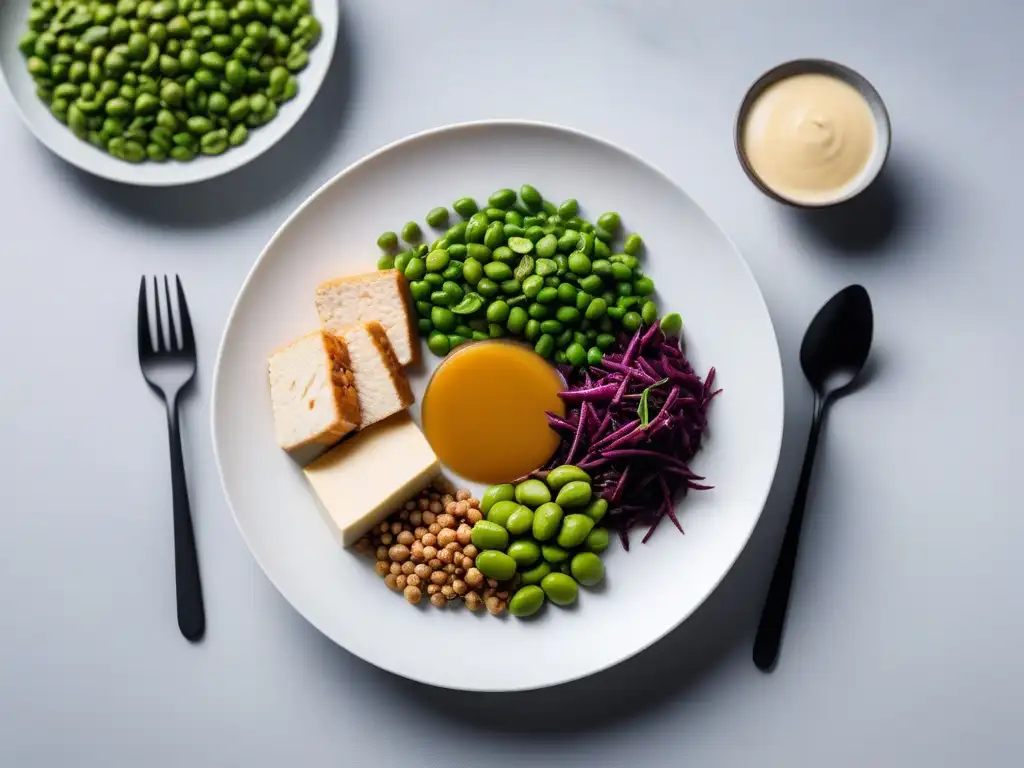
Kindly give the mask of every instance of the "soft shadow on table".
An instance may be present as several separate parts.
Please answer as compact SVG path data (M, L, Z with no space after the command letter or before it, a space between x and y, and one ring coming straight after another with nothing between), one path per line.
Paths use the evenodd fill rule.
M856 198L833 208L817 209L786 208L791 223L827 253L867 259L880 257L885 251L883 246L895 238L913 215L910 188L900 169L900 164L891 158L874 183Z
M332 674L343 688L353 686L352 675L367 678L359 684L392 691L394 707L402 708L415 701L416 717L447 723L453 711L473 711L473 726L499 734L518 733L540 741L562 737L569 732L584 733L609 727L616 722L636 718L693 689L714 673L724 658L740 649L749 658L754 632L790 505L802 456L811 407L809 393L802 381L790 377L792 389L787 396L787 414L778 472L765 511L748 544L733 567L707 601L678 628L644 652L602 673L554 688L519 693L483 694L452 691L415 683L361 663L307 625L301 632L302 642L318 660L326 674ZM458 663L456 636L450 648L435 650L448 663Z
M84 189L84 194L101 198L105 203L131 219L141 219L158 226L218 227L240 218L256 215L266 206L286 196L309 178L342 135L345 119L354 97L356 59L353 40L342 8L340 12L338 38L335 53L321 88L308 110L288 134L266 153L239 169L224 176L194 185L164 188L147 188L118 184L92 175L66 164L54 156L52 161L70 169L66 176Z

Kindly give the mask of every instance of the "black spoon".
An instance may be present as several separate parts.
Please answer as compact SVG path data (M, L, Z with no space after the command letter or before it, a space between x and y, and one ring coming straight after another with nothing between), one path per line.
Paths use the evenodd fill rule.
M826 411L834 399L847 391L861 371L870 351L873 332L873 316L871 302L867 292L861 285L851 285L835 295L820 309L807 330L800 351L801 366L814 392L814 414L804 461L791 513L756 635L753 652L753 660L758 668L766 672L771 671L776 663L790 592L808 489L819 436Z

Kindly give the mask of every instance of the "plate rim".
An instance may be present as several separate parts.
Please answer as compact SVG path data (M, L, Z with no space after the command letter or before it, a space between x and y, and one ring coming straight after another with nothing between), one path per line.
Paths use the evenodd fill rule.
M197 171L180 179L168 178L149 178L143 173L133 178L131 171L146 168L147 164L134 165L121 160L116 167L126 166L123 173L106 170L99 165L80 162L74 153L67 151L36 129L11 84L12 75L8 74L0 56L0 79L24 128L53 155L69 165L95 177L127 186L160 189L184 187L217 179L240 169L257 160L282 141L302 120L318 96L330 70L337 50L342 28L341 10L339 5L331 0L320 0L321 6L330 10L316 12L317 19L323 22L325 15L331 19L331 28L324 24L324 32L317 44L310 52L311 65L297 75L300 82L300 94L303 93L302 75L312 71L318 76L304 86L308 99L294 99L289 103L297 108L291 114L279 116L280 134L255 148L249 157L232 162L214 162L231 157L231 150L218 157L199 156L189 163L179 165L183 168L189 168L207 161L213 170L205 172ZM83 149L100 151L90 144L75 138ZM313 70L312 63L314 59L324 62L319 72ZM269 127L279 120L275 120L263 127Z
M235 523L249 552L266 578L296 613L339 648L380 670L398 677L405 677L342 645L321 626L294 605L271 575L251 545L240 522L226 484L217 438L218 385L228 332L234 321L241 299L263 260L295 219L331 187L364 165L395 149L435 135L492 127L540 129L558 132L598 144L608 149L619 152L657 174L691 201L725 240L739 260L754 286L774 341L772 358L775 364L779 395L777 439L773 448L773 468L758 511L731 561L691 609L680 616L679 620L629 653L582 673L564 676L545 683L496 687L472 687L456 683L450 684L428 683L446 689L475 693L492 692L518 692L545 689L563 685L601 673L641 654L670 634L694 615L718 589L747 547L762 516L777 475L785 423L785 389L781 355L776 329L760 286L747 261L734 241L692 196L656 165L618 144L582 130L547 121L500 118L455 122L415 132L390 142L356 160L322 184L295 208L269 239L249 270L238 291L224 325L213 371L210 416L210 427L214 457L223 495Z

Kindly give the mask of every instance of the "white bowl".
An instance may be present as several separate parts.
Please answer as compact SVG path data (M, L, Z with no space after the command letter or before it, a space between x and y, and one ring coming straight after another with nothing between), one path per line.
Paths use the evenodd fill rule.
M222 339L214 379L211 415L214 447L226 496L248 546L270 580L304 617L348 651L386 670L426 683L460 689L496 691L544 687L594 673L641 651L688 617L717 585L742 551L760 515L775 473L783 428L783 390L779 353L770 317L751 272L731 242L690 197L660 172L628 152L578 132L543 124L504 121L454 126L405 139L370 155L321 188L289 218L259 257L237 298ZM566 610L551 606L529 622L472 615L465 611L414 608L386 589L368 560L341 548L323 520L299 467L276 446L267 381L267 356L273 350L319 325L312 297L319 281L375 268L377 235L466 194L483 201L495 189L531 183L554 201L576 196L590 219L607 210L620 210L624 227L644 236L646 271L655 281L662 310L683 313L689 359L702 374L717 366L716 384L725 389L711 408L709 437L692 465L716 490L692 493L677 506L685 537L666 520L647 544L639 543L644 531L635 531L628 554L616 544L607 552L608 579L599 590L584 590L576 607ZM419 399L438 359L427 355L426 363L408 371L414 391ZM423 654L409 653L410 643L422 649L455 650L451 663L423 663Z
M36 94L36 86L27 71L25 60L17 44L27 29L28 0L4 0L0 5L0 72L25 124L46 147L68 162L94 175L118 182L140 186L159 187L187 185L215 178L241 167L264 153L286 135L304 114L322 85L335 51L339 26L339 5L333 0L314 0L313 11L322 26L322 38L310 53L309 65L298 76L299 89L296 98L280 107L278 115L266 125L252 131L246 143L219 156L200 156L188 163L177 162L132 164L115 158L74 135L67 126L56 120Z

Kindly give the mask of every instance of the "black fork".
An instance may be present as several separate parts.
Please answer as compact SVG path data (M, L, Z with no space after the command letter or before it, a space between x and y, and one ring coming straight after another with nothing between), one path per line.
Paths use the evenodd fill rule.
M178 405L179 396L192 381L196 370L196 348L189 312L180 279L176 276L176 288L180 320L180 331L176 331L168 278L164 276L163 285L166 307L169 339L165 339L161 309L159 280L154 276L152 294L154 306L156 345L154 349L150 328L146 277L143 276L140 286L138 309L138 346L140 365L145 380L165 403L169 433L174 525L175 567L178 625L183 635L191 641L199 640L205 632L205 615L194 534L181 447Z

